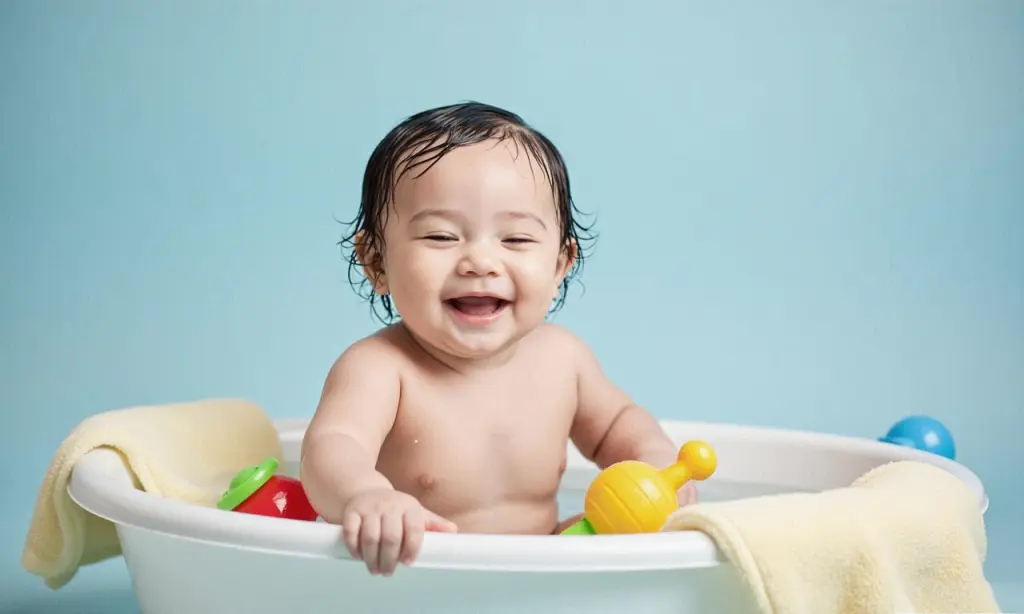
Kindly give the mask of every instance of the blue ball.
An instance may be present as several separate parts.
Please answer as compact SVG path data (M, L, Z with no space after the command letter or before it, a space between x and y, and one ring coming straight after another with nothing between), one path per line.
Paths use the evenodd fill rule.
M920 415L914 415L902 419L893 425L885 436L879 438L879 441L911 447L929 452L951 459L955 459L955 444L951 433L941 422L928 416Z

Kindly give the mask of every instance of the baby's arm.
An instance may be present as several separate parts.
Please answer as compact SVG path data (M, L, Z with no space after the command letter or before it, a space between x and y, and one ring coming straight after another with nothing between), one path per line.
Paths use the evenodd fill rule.
M425 530L456 531L454 524L426 509L411 495L397 491L386 477L376 469L379 452L396 419L400 395L398 363L392 348L379 338L372 337L354 345L339 358L327 377L320 402L303 440L300 467L300 476L311 504L326 522L342 525L342 538L346 547L355 558L363 560L371 573L390 575L399 562L411 563L418 554Z
M602 468L623 460L639 460L661 468L673 464L678 450L653 416L635 403L629 396L606 377L595 355L579 338L571 334L571 340L577 383L578 406L570 435L574 444L584 456Z
M379 451L395 420L400 394L399 373L388 347L377 338L371 337L355 344L342 354L332 367L326 379L319 404L309 425L302 444L300 476L311 503L325 521L341 525L343 511L354 496L374 489L394 489L390 481L375 468Z

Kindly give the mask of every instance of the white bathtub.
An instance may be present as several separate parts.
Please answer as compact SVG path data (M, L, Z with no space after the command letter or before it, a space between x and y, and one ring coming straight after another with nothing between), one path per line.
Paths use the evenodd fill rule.
M327 524L279 520L182 504L137 491L118 455L98 449L77 463L68 491L81 507L116 524L134 589L143 614L224 614L341 613L548 614L556 612L662 614L741 614L755 610L734 569L720 558L713 544L704 534L683 532L628 536L505 536L428 534L417 563L388 578L370 576L361 563L351 560L340 543L338 528ZM876 441L802 432L714 424L665 421L666 430L681 444L685 439L703 439L715 447L719 464L716 474L700 487L703 500L733 499L757 494L816 490L845 486L870 468L898 458L921 460L946 468L964 480L976 494L980 509L987 509L987 497L977 476L961 465L937 456ZM571 447L562 492L563 516L581 510L583 493L597 471ZM294 476L306 419L278 422L285 453L285 471Z

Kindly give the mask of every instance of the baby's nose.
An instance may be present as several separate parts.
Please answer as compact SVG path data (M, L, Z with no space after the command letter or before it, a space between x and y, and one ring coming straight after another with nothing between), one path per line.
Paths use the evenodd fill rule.
M497 261L485 246L470 246L465 252L458 263L457 270L460 275L469 276L485 276L496 275L498 271Z

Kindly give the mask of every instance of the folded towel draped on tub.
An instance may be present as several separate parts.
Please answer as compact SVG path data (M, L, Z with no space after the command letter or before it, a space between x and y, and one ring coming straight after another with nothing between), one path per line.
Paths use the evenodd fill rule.
M93 415L75 428L59 447L44 477L30 524L21 563L29 571L42 577L48 586L55 589L67 584L81 566L101 561L122 554L113 524L88 513L73 502L67 492L67 484L76 462L87 453L98 448L109 448L118 452L133 474L137 488L156 495L205 506L214 506L235 473L243 467L256 464L269 456L281 457L281 447L273 423L257 405L240 399L217 399L185 403L135 407Z
M1000 612L982 569L987 545L983 519L974 494L960 479L939 467L916 461L899 461L880 466L864 474L849 487L815 493L793 493L722 502L703 503L680 509L669 518L662 530L697 530L707 533L740 573L751 590L761 611L767 614L886 614L918 612L971 613Z

